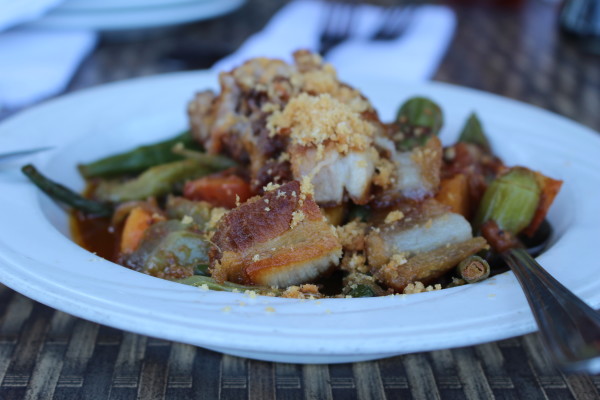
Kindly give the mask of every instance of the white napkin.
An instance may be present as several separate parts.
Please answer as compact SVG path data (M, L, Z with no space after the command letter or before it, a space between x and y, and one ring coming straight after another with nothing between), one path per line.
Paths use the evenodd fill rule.
M387 76L410 81L429 80L435 72L452 38L456 22L455 13L446 6L425 5L416 7L404 34L396 40L385 42L376 42L367 40L377 29L383 16L383 8L370 5L361 5L354 13L354 30L351 40L343 43L329 52L327 60L335 66L340 77L344 80L355 74L373 73L376 68L378 76ZM219 71L231 69L239 65L249 58L258 56L275 57L290 61L292 52L301 48L317 51L319 46L319 37L327 10L325 2L314 0L298 0L283 7L271 20L263 30L250 37L235 53L216 63L212 68Z
M64 0L0 0L0 31L16 25L22 23L30 21L39 17L47 11Z
M58 93L64 90L83 59L95 47L96 35L93 31L69 31L14 27L19 24L37 18L50 8L63 0L0 0L0 109L22 107Z
M0 107L9 108L14 108L23 106L56 94L64 90L83 59L93 48L96 42L96 33L89 31L67 31L24 29L16 29L0 33Z

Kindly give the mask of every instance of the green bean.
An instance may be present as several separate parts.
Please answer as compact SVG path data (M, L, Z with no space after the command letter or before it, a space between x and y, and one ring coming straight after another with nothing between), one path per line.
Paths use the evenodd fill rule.
M476 145L480 147L485 151L490 152L491 148L488 140L484 132L480 121L476 114L472 113L467 120L459 137L459 142L463 142L470 143Z
M534 172L524 167L513 167L505 174L495 179L488 187L480 203L474 222L475 228L479 228L486 222L493 219L500 229L513 235L517 234L531 223L541 198L541 189L538 183Z
M488 262L484 259L476 255L473 255L460 262L457 267L457 271L459 275L465 282L470 283L475 283L483 280L488 278L490 274L490 267Z
M114 155L86 164L82 164L78 166L80 172L86 179L98 177L104 178L111 177L127 174L135 174L154 166L183 159L180 154L176 154L172 151L173 147L179 143L188 148L198 148L197 144L192 137L187 131L173 138L157 143L138 147L130 151Z
M261 295L265 295L278 296L282 294L283 290L275 288L271 288L262 286L248 286L237 284L227 281L218 284L213 278L199 275L195 275L178 281L176 282L196 287L205 287L211 290L233 292L242 292L251 291Z
M30 164L23 166L22 171L35 185L49 196L55 200L87 214L101 217L110 216L113 211L113 206L109 204L88 199L62 185L51 180L43 175L32 165Z
M182 143L178 143L172 148L173 153L177 154L185 158L190 158L196 160L207 167L218 169L226 169L237 165L235 161L225 156L221 155L209 154L202 152L189 149L184 147Z
M172 191L175 186L187 180L196 178L207 175L216 171L207 168L195 159L186 159L153 167L149 169L136 178L123 182L105 181L100 183L95 192L95 196L102 200L113 202L121 202L135 200L142 200L150 197L154 197L164 195Z
M395 137L396 146L398 150L405 151L411 150L415 147L424 145L430 137L438 134L443 124L443 114L440 107L430 99L422 97L413 97L406 101L400 108L397 114L397 121L400 130Z

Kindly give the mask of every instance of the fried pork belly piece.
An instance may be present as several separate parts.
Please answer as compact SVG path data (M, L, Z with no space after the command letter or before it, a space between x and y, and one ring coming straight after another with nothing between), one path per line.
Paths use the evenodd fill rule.
M410 255L430 251L440 247L468 240L472 237L471 226L465 218L458 214L449 212L447 208L433 200L427 200L416 207L408 206L401 212L404 217L373 230L367 235L366 243L369 265L378 267L386 263L396 254Z
M486 247L487 243L483 237L475 237L459 242L440 247L433 250L417 254L411 258L405 259L397 257L393 258L386 264L380 267L372 267L371 271L376 279L398 292L403 292L406 287L412 283L420 282L426 285L445 274L454 267L461 261Z
M253 187L258 193L265 182L285 183L291 179L300 180L306 176L311 179L315 188L315 199L319 204L332 205L341 203L347 196L360 205L368 201L379 154L373 150L373 138L383 131L384 127L369 101L356 90L338 81L335 70L317 55L306 51L294 53L295 65L289 65L281 61L262 58L253 59L228 73L220 73L221 92L218 96L210 92L200 92L189 105L188 111L194 137L211 153L225 153L242 163L250 165L249 171ZM349 171L354 171L351 178Z
M328 204L333 205L342 203L346 194L357 204L367 204L376 164L379 157L377 152L372 148L366 151L351 151L344 155L328 146L321 156L317 149L299 146L290 150L292 174L296 177L310 176L314 187L315 201L321 204Z
M362 116L363 105L346 104L328 94L313 96L302 93L290 101L281 112L273 114L269 119L268 127L273 136L287 136L290 142L288 149L292 172L297 180L309 176L315 188L315 200L321 204L341 204L346 193L355 203L362 204L367 203L379 154L373 147L373 138L379 128L370 120Z
M309 282L339 264L342 249L334 228L326 222L319 208L306 188L297 181L293 181L268 192L263 196L252 199L226 214L220 221L212 240L214 245L210 253L212 275L218 281L229 281L249 285L263 285L281 287Z
M199 92L187 107L193 136L203 145L209 153L225 153L241 163L251 162L251 169L255 175L262 165L269 159L282 151L283 145L278 139L269 138L265 118L272 111L283 106L291 95L292 89L289 80L293 72L293 67L280 60L255 58L228 73L223 72L219 76L220 94L216 95L211 91Z
M436 194L440 188L443 150L440 140L435 136L429 139L425 145L416 147L410 151L403 152L396 150L393 141L383 135L375 138L375 146L383 156L379 158L379 162L376 166L375 184L383 189L374 196L370 204L376 208L386 208L404 203L408 200L421 201Z
M448 208L429 198L416 206L407 204L402 209L391 212L380 227L371 231L366 237L366 251L371 273L382 283L398 292L402 292L407 285L419 281L426 284L443 275L462 260L487 246L487 242L481 237L473 238L470 225L463 216L448 211Z

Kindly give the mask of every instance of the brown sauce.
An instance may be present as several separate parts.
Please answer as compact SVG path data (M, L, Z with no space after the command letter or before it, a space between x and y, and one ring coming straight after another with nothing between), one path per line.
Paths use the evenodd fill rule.
M72 211L70 218L71 232L75 242L87 250L96 254L101 257L111 261L115 261L118 254L118 246L119 240L117 232L110 224L110 218L104 217L95 217L89 216L77 211Z

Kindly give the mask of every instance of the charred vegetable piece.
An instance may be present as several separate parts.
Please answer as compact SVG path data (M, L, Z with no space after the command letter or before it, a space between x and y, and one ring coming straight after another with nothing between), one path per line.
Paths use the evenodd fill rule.
M194 275L195 268L200 264L209 264L208 256L209 244L201 234L187 230L187 226L178 221L170 220L155 223L147 230L138 248L130 255L124 258L125 265L140 272L165 279L179 279Z
M479 146L487 152L491 152L491 148L488 140L484 132L480 121L476 114L472 113L469 117L459 137L459 142L464 142L473 144Z
M377 284L372 276L358 272L352 272L344 279L343 284L344 282L343 294L355 297L374 297L389 294Z
M167 216L171 219L176 219L181 220L187 216L192 218L193 222L197 225L198 229L205 230L206 226L210 219L212 206L209 203L200 201L194 201L179 197L170 196L167 200L166 207Z
M95 192L95 196L100 199L112 202L121 202L135 200L140 200L152 197L164 195L172 191L176 185L182 183L187 180L210 174L213 170L208 169L196 160L189 159L163 164L149 169L136 178L123 182L106 181L100 183Z
M397 119L400 129L400 135L398 135L396 142L396 146L398 150L403 151L411 150L415 147L423 145L430 137L438 134L443 124L443 114L441 108L434 102L428 98L420 97L413 97L405 102L400 108L397 114Z
M235 175L223 176L219 174L216 175L203 177L186 183L184 189L184 197L193 200L200 200L205 201L217 207L224 207L230 209L235 208L237 199L241 203L245 202L251 195L250 185L240 177Z
M459 275L462 279L468 283L475 283L483 280L488 278L490 274L490 267L488 262L484 259L476 255L473 255L460 262L457 268Z
M367 285L363 284L359 284L347 294L353 297L374 297L377 295L376 294L373 288Z
M210 276L209 265L210 264L197 264L194 270L194 275L205 276Z
M204 287L208 289L217 291L238 292L243 293L247 291L251 291L261 295L280 296L283 292L283 290L264 286L252 286L242 285L226 281L218 284L213 278L199 275L194 275L194 276L179 280L176 282L196 287Z
M82 164L78 167L80 172L86 179L98 177L104 178L117 176L121 175L138 173L148 168L158 165L183 159L184 157L173 152L173 147L179 143L186 147L193 148L198 148L198 146L192 138L190 133L187 131L173 138L157 143L149 145L141 146L133 150L111 156L86 164Z
M107 203L91 200L86 198L62 185L51 180L43 175L32 165L29 164L22 167L22 171L35 185L49 196L58 202L63 203L86 214L102 217L106 217L111 215L113 211L113 206Z
M561 180L556 180L549 177L545 176L538 172L536 172L536 177L541 189L540 201L531 223L521 232L529 237L533 237L541 226L549 210L563 183Z
M467 175L460 173L448 178L441 179L440 188L435 197L437 201L450 207L452 212L459 214L468 219L471 213L471 202L469 188L469 183Z
M534 172L526 168L520 167L514 167L491 183L484 194L475 219L475 226L479 228L488 221L493 220L501 230L516 235L530 224L540 201L541 190Z
M143 208L139 206L132 209L125 222L121 236L120 252L125 253L132 253L139 246L144 234L154 221L151 213Z

